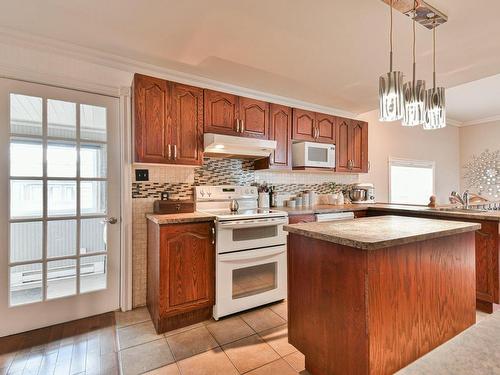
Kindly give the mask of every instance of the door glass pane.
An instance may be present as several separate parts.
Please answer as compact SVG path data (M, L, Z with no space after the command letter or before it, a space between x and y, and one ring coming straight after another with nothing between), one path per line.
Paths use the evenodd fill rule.
M76 181L49 181L47 183L48 216L76 216Z
M309 161L322 162L328 162L328 149L324 148L314 147L312 146L308 148L308 159Z
M30 264L10 267L10 305L12 306L36 302L42 301L42 263L36 263L34 264Z
M59 257L76 255L76 220L57 220L53 221L48 221L47 226L47 257Z
M90 219L81 219L81 225L80 254L86 254L98 252L102 252L106 251L106 241L107 243L106 234L106 225L103 221L104 218L94 218Z
M235 299L246 297L263 293L277 288L277 262L237 269L232 271L232 298Z
M76 177L76 145L71 143L49 142L47 148L47 177Z
M42 136L42 98L16 94L10 94L10 125L11 133L15 134L32 135Z
M53 299L76 294L76 260L72 259L53 261L48 262L47 287L47 299Z
M74 103L57 100L47 99L47 110L48 132L49 136L64 138L69 138L73 139L76 138L76 104Z
M80 263L80 290L82 293L94 291L104 289L106 288L106 262L107 258L106 255L97 255L99 256L82 257Z
M106 176L107 159L106 150L106 145L102 144L81 144L80 149L80 176L84 178L105 178Z
M274 225L269 226L249 228L233 229L232 234L233 241L237 242L240 241L258 240L260 239L277 237L278 233L278 226Z
M80 107L80 114L81 118L80 125L80 135L81 139L91 140L98 141L106 142L106 108L97 106L87 105L82 104Z
M11 180L10 185L10 218L30 218L41 217L43 212L43 182L40 180Z
M43 154L42 141L40 140L17 139L13 138L10 144L10 176L19 177L43 177Z
M106 182L102 181L81 181L81 215L98 214L106 214Z
M36 222L10 223L10 262L21 262L34 260L38 260L42 258L43 223L40 221Z

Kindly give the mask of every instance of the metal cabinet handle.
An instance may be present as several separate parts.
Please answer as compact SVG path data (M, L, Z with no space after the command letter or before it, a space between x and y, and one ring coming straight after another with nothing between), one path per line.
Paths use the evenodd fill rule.
M238 119L235 119L236 131L236 132L240 132L240 123Z
M177 160L177 147L176 145L172 146L174 147L174 160Z
M243 133L245 129L244 126L244 121L242 120L240 120L241 125L240 128L240 132Z
M215 228L213 227L211 228L212 234L212 244L215 244Z
M171 148L171 144L168 144L168 159L170 160L172 155Z
M102 219L101 224L116 224L118 221L119 220L115 217L110 217L108 218L103 218L103 221Z

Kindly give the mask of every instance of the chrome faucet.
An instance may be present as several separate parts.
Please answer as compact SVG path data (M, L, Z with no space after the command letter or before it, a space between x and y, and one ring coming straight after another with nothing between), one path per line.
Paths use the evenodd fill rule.
M470 192L467 190L461 195L455 191L452 191L449 199L451 203L460 203L463 207L464 208L469 208L470 202Z

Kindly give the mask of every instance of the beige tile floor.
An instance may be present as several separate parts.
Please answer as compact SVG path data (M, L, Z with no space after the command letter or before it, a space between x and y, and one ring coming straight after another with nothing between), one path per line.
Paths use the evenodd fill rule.
M120 363L124 375L146 374L153 375L229 375L233 374L266 375L284 375L309 374L304 368L304 356L288 343L287 334L287 302L281 302L218 320L210 320L160 335L156 334L146 308L139 308L127 313L115 312Z

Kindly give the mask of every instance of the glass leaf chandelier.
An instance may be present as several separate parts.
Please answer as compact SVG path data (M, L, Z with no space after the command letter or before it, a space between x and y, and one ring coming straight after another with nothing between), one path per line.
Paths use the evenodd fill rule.
M425 105L425 110L426 114L425 121L423 125L423 128L428 130L446 128L446 118L445 95L445 89L442 87L436 87L436 24L433 30L433 87L427 91Z
M403 117L403 103L404 99L403 94L403 73L399 71L393 71L393 0L391 0L390 7L390 72L379 77L379 93L380 115L380 121L385 122L401 120Z
M413 24L413 71L412 80L403 85L403 73L399 71L393 71L393 0L381 0L385 3L390 4L390 72L379 77L379 102L380 110L379 121L384 122L389 122L401 120L403 126L411 127L421 125L426 129L438 129L446 127L445 88L436 86L436 28L447 21L447 16L426 3L424 0L414 1L413 11L407 12L398 2L396 6L398 10L412 18ZM416 22L433 31L433 88L426 90L425 80L416 80Z
M416 80L416 20L415 22L416 14L416 1L414 1L412 29L413 33L413 70L412 81L405 83L403 87L404 97L404 115L402 123L403 126L416 126L424 124L425 120L425 114L426 84L424 80Z

